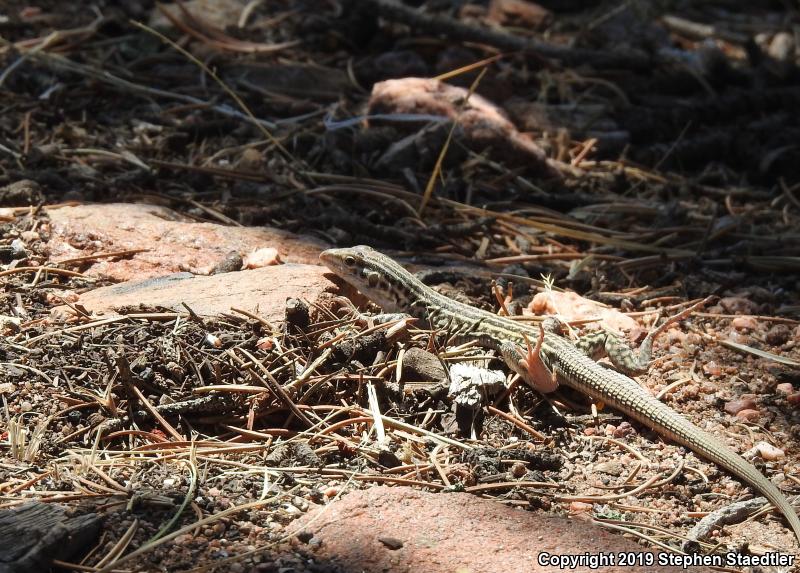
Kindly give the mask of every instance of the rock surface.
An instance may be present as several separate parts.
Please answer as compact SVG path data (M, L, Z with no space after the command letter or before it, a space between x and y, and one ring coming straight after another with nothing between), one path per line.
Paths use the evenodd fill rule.
M643 548L634 542L587 522L543 515L538 513L515 509L465 493L438 494L419 491L408 488L380 486L353 492L325 507L302 517L298 523L304 533L313 533L309 546L317 560L335 564L343 570L369 573L400 572L453 573L457 572L482 573L509 571L541 572L559 571L558 567L540 565L538 558L544 552L554 555L642 552ZM634 571L638 568L615 566L594 568L580 567L564 569L573 573ZM682 567L646 567L651 572L681 572ZM707 573L708 568L691 568L693 573Z
M253 312L269 321L283 321L286 298L298 298L315 301L321 293L333 288L333 284L323 276L325 270L322 266L287 264L209 276L198 276L187 273L179 273L137 281L132 281L93 290L83 294L79 303L94 314L124 313L136 312L137 306L156 307L185 312L184 303L198 315L217 315L230 312L231 307ZM65 312L65 307L57 307L56 312Z
M208 274L233 251L243 256L259 248L271 247L277 250L281 260L288 263L318 264L318 254L327 246L321 241L272 228L260 227L234 227L211 223L198 223L165 207L142 204L89 204L48 210L53 232L48 244L51 259L56 262L79 257L127 250L148 249L143 252L116 259L100 258L81 268L82 272L93 277L103 277L118 282L161 276L183 271L199 274Z
M370 115L387 114L418 114L451 120L456 120L465 145L479 152L490 147L496 155L513 164L525 165L527 169L538 171L542 176L557 177L561 174L547 159L543 150L529 135L519 132L501 109L486 99L465 89L435 79L406 77L379 82L374 85L368 106ZM443 133L450 131L448 126Z
M640 325L632 318L616 309L603 304L583 297L574 292L566 292L551 291L537 293L533 298L528 308L535 315L560 315L564 321L573 321L591 319L596 319L596 324L601 324L613 330L629 332L641 329Z

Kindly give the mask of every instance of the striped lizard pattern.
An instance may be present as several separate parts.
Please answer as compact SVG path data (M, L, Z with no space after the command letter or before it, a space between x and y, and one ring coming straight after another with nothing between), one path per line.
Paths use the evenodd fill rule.
M429 321L433 327L444 330L462 339L476 340L479 345L500 351L508 365L534 387L542 391L552 391L560 384L564 384L612 407L723 468L752 487L770 501L787 520L796 537L800 543L800 521L791 503L759 470L713 436L704 431L648 393L634 380L625 374L602 366L562 335L558 321L546 320L539 329L450 299L428 287L392 259L367 246L358 246L353 248L330 249L321 253L320 260L334 272L388 312L405 312L417 318ZM655 332L651 332L643 343L644 349L638 356L629 351L615 365L630 375L646 371ZM596 339L588 350L595 359L604 349L611 357L618 352L611 337ZM529 340L536 340L536 348L531 348Z

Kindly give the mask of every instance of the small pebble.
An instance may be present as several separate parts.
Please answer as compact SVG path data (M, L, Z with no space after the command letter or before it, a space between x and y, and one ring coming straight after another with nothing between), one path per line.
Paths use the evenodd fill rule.
M377 538L381 543L391 550L395 550L399 549L403 547L403 541L393 537L382 536Z
M788 395L793 393L794 389L792 384L787 382L788 383L781 383L776 386L776 393L781 394Z
M598 472L614 476L618 476L622 475L624 468L622 463L618 461L608 461L606 462L602 462L595 465L594 469Z
M800 406L800 392L795 392L787 396L787 400L791 405L796 406Z
M272 335L267 337L263 337L257 341L256 346L259 350L269 351L273 349L274 345L273 339Z
M699 334L691 332L686 334L685 344L689 347L697 347L703 341Z
M238 167L244 170L256 170L262 167L264 158L261 152L254 148L246 148L241 154L237 167Z
M681 343L686 340L686 333L676 328L672 328L667 331L667 339L670 345L675 344Z
M309 506L307 501L301 497L295 496L292 502L295 507L302 511L307 511Z
M766 343L772 346L781 346L787 342L791 335L791 331L787 325L783 324L776 324L769 329L765 335L765 339Z
M752 409L743 409L736 414L736 417L744 421L751 422L755 422L759 419L761 414L758 410Z
M19 407L22 412L27 412L31 411L33 407L31 403L31 402L26 400L21 402Z
M754 447L760 457L767 461L775 461L785 459L785 451L766 442L760 441Z
M517 479L523 477L527 473L527 469L524 463L519 462L515 462L511 468L511 473L513 477Z
M569 506L569 513L573 514L588 513L592 511L593 506L592 504L578 501L572 501Z
M713 361L709 361L708 363L704 364L703 369L704 373L710 376L720 376L722 372L720 366Z
M737 330L741 330L752 331L757 329L758 325L758 321L754 318L750 316L740 316L733 319L731 325Z
M729 341L738 344L749 346L752 344L752 336L741 331L733 331L729 333L728 338Z
M636 433L635 429L628 421L622 421L613 432L613 438L623 438L628 437Z
M731 415L735 415L744 410L752 410L756 409L756 402L751 396L744 395L737 399L727 402L724 407L724 410Z
M183 546L189 544L193 539L193 534L183 534L175 538L174 543L178 546Z
M725 297L720 300L718 304L726 314L747 315L758 314L758 305L755 303L743 297Z

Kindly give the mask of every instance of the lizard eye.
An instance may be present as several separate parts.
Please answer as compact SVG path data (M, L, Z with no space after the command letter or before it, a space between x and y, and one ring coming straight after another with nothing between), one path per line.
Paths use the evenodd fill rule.
M356 263L356 259L352 256L348 255L344 257L344 264L349 267L353 267Z

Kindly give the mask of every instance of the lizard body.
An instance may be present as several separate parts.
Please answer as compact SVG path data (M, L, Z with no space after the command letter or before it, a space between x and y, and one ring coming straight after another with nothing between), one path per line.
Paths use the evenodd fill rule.
M713 436L698 427L644 390L636 381L624 374L602 366L578 349L571 341L557 333L552 326L540 329L458 302L431 289L390 258L364 245L351 248L326 250L319 257L336 274L388 311L400 311L430 322L433 326L465 339L475 340L482 346L501 351L507 363L535 387L548 386L546 382L531 380L530 374L521 370L518 349L529 345L529 359L537 360L541 372L549 372L555 381L573 388L616 409L723 468L752 487L770 501L787 520L800 543L800 521L791 503L759 470ZM628 357L626 372L636 373L642 370L642 362ZM529 340L538 340L534 354L530 353ZM653 339L649 335L645 342L648 351Z

